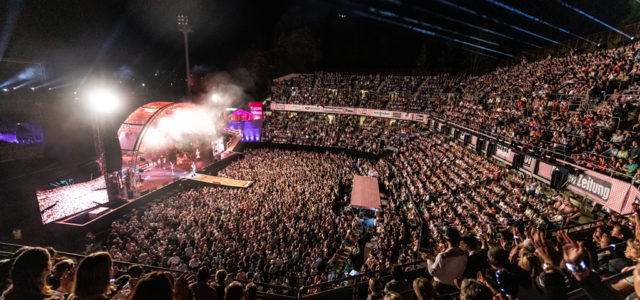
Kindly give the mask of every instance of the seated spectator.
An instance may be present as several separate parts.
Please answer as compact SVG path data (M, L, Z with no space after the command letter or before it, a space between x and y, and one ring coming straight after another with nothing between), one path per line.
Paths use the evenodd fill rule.
M368 295L367 300L379 300L383 298L384 293L382 283L376 278L370 278L369 280L368 291Z
M508 295L522 299L538 299L541 297L535 288L528 273L520 267L509 262L509 255L506 250L498 247L493 247L488 252L488 262L493 271L493 277L500 291Z
M131 299L134 300L154 299L163 300L173 300L173 284L171 275L165 272L159 272L155 271L145 275L139 281L136 286Z
M144 300L148 299L169 300L184 300L191 299L189 292L189 283L195 279L192 273L184 273L174 280L173 276L169 273L165 272L155 271L144 276L137 284L132 296L131 300Z
M432 282L423 277L417 277L413 282L413 289L415 296L417 300L428 300L435 299L435 294L433 290L433 287Z
M49 277L49 282L53 290L50 300L65 300L72 291L73 287L76 268L76 265L74 261L70 259L64 259L55 264Z
M78 300L93 300L108 299L107 294L109 292L110 280L112 277L112 260L110 255L105 252L97 252L91 254L83 259L79 264L75 276L73 294L69 299Z
M232 281L225 289L225 300L242 300L244 292L244 288L242 284L241 283L237 281Z
M402 295L396 292L389 292L387 293L386 293L383 299L386 300L403 300Z
M244 299L242 300L256 300L257 298L257 286L252 282L250 283L249 283L245 286L244 295Z
M45 280L51 271L50 255L45 248L35 247L23 250L13 263L10 274L11 284L8 289L4 292L0 298L4 300L35 300L46 299L50 297L50 292Z
M631 239L627 241L627 245L624 253L626 258L630 260L634 264L625 267L619 272L623 273L634 269L640 258L640 244L635 239ZM633 273L631 275L616 282L612 284L612 288L617 291L619 295L623 298L627 296L633 292Z
M411 289L409 282L405 279L404 274L402 267L398 266L394 266L392 269L392 280L388 282L385 286L384 291L385 293L392 292L396 292L402 295L404 293Z
M493 294L489 288L480 282L474 279L463 279L460 289L460 300L489 300L494 299Z
M140 279L143 274L143 268L139 265L132 265L127 268L126 274L128 277L127 281L118 292L114 298L115 299L128 299L131 295L137 283Z

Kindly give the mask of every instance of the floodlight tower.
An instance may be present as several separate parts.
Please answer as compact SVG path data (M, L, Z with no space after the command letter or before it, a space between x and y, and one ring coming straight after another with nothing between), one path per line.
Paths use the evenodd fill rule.
M193 31L189 23L189 19L187 15L178 15L177 17L178 31L182 32L184 36L185 50L186 74L187 95L191 97L191 91L189 82L190 74L190 70L188 40L188 33Z

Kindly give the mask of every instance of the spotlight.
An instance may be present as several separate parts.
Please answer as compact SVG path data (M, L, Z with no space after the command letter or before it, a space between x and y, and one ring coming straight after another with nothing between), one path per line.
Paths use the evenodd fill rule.
M121 100L119 96L112 90L104 88L97 88L92 90L87 93L86 103L89 109L95 112L102 113L109 113L113 112L119 108Z
M2 89L4 92L8 92L10 90L8 88L4 88Z
M634 40L636 38L632 36L631 35L630 40Z
M222 98L219 94L212 94L210 98L213 103L217 103L221 102Z
M601 47L601 44L599 43L598 42L597 47Z
M17 90L18 88L17 87L13 87L13 90Z
M29 88L33 91L35 90L35 87L33 87Z
M53 88L48 88L49 91L53 90L51 89Z
M147 85L144 83L142 83L141 86L144 87Z

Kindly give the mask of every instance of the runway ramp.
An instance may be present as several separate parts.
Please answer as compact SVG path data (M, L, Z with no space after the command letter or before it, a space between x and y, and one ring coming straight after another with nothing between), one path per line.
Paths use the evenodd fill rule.
M219 185L232 187L247 188L254 182L250 181L247 181L228 178L208 175L205 174L195 173L195 176L191 177L185 177L188 179L201 182L209 183L215 185Z

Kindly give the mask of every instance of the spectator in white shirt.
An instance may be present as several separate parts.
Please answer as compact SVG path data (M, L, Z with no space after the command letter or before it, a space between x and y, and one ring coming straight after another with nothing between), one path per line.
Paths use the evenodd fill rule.
M445 239L446 250L438 254L434 260L428 259L428 271L434 278L437 284L436 291L440 294L445 294L457 291L454 283L454 279L461 277L466 267L467 261L467 254L458 247L460 239L460 236L457 230L453 228L448 228L444 237Z

